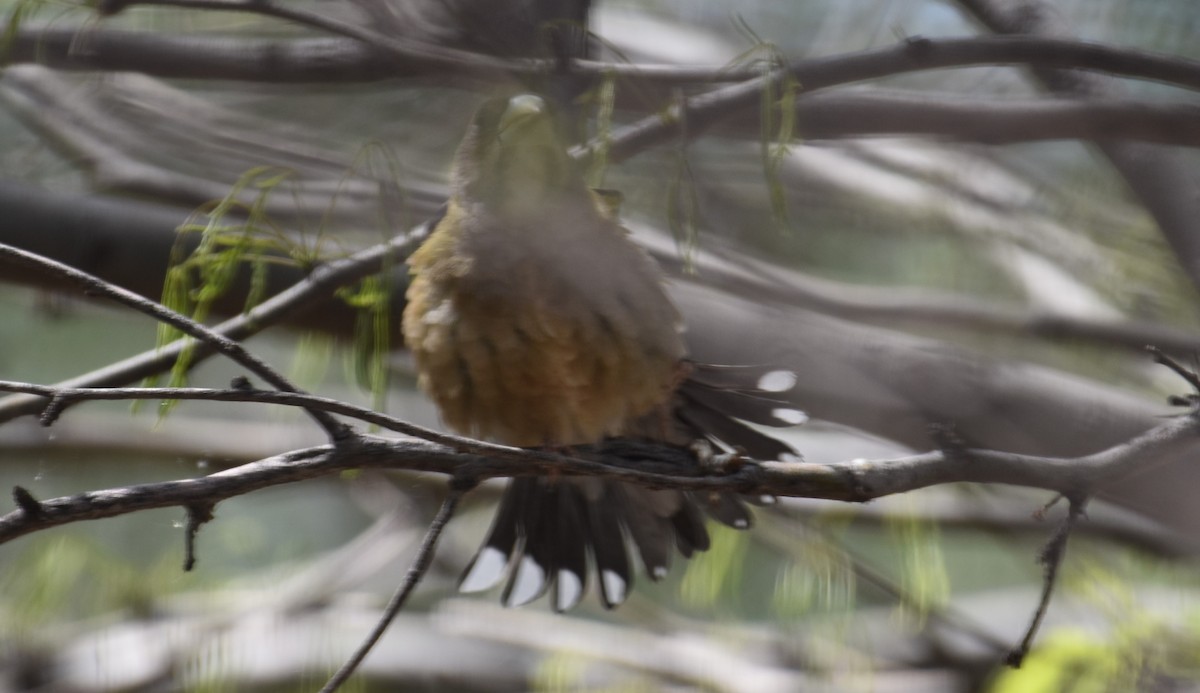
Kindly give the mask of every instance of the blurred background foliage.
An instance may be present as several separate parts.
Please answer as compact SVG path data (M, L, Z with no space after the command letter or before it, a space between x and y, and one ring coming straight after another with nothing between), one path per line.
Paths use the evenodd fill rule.
M485 528L496 489L477 491L452 529L414 609L398 623L351 690L674 690L956 690L1027 691L1194 690L1200 683L1200 616L1195 563L1128 540L1086 535L1072 543L1062 588L1037 651L1020 671L1001 670L1004 648L1015 644L1035 602L1041 572L1034 559L1052 524L1027 519L1047 498L1000 489L936 489L859 508L798 501L760 512L754 533L715 530L713 548L655 584L640 584L629 604L609 614L590 604L571 617L548 615L544 605L511 613L453 595L453 580ZM761 143L722 130L681 149L661 145L605 172L605 185L624 192L624 217L666 229L670 186L686 160L685 191L697 205L698 247L721 248L852 286L919 288L1092 317L1131 316L1186 328L1200 326L1195 290L1165 247L1153 221L1088 144L1054 141L996 147L926 138L795 139L774 177L764 170ZM360 636L407 564L414 539L441 492L439 479L420 475L363 473L267 490L225 502L199 536L199 568L181 572L184 516L180 510L155 511L40 533L0 547L0 690L314 690ZM283 84L167 79L148 93L170 99L197 120L163 119L162 102L140 101L126 75L61 73L52 82L119 126L109 143L149 165L232 191L258 165L293 172L271 183L265 216L287 229L301 262L337 255L422 221L444 185L447 162L482 91L402 79L340 84ZM170 414L110 402L80 407L46 431L26 419L0 427L0 487L24 486L40 498L196 475L320 440L294 411L188 402ZM596 2L592 28L621 60L718 65L775 52L793 59L859 51L913 37L970 36L981 30L950 0L666 1ZM59 381L153 346L156 328L143 318L8 284L0 298L0 378L38 382ZM61 136L77 125L55 125L30 85L43 77L9 67L0 82L0 163L7 178L59 192L155 196L123 187ZM386 409L420 425L438 423L397 355L385 402L363 387L361 344L317 334L272 330L249 345L312 391ZM311 31L249 14L138 7L100 21L86 2L5 0L0 5L11 30L28 23L79 27L82 50L90 26L192 36L299 37ZM1200 14L1192 0L1058 0L1051 4L1080 38L1200 59ZM1023 359L1096 379L1143 396L1159 396L1179 386L1125 351L1102 345L926 325L915 331L1005 358ZM1037 96L1038 88L1017 69L991 68L910 73L851 88L978 96ZM302 197L317 170L337 185L362 175L403 197L398 216L337 200L321 213L288 211L289 196ZM816 421L789 438L813 462L899 454L905 446ZM215 137L257 131L264 141L291 141L304 166ZM237 371L216 361L191 374L192 383L222 385ZM1137 82L1126 87L1134 97L1171 95L1167 86ZM325 1L295 5L354 18L351 6ZM982 508L1010 510L985 521L974 513Z

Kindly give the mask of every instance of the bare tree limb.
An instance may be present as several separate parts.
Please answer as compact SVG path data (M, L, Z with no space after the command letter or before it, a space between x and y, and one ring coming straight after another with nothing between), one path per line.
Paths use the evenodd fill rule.
M1192 445L1200 424L1196 412L1167 421L1136 438L1094 454L1076 458L1054 458L978 450L963 451L950 457L938 452L881 460L854 460L831 464L796 462L735 463L715 469L699 467L688 451L654 444L615 440L596 446L580 446L575 457L490 445L486 456L460 453L446 446L419 440L392 440L360 434L336 446L327 445L297 450L196 479L131 486L41 501L21 491L19 509L0 518L0 544L38 530L78 521L110 517L152 508L209 504L264 488L359 468L404 469L448 474L461 479L557 474L606 477L657 488L733 491L746 494L804 497L858 502L935 485L958 482L1001 483L1055 491L1069 497L1086 497L1106 482L1167 459Z
M1193 390L1193 397L1200 395L1200 375L1193 371L1186 368L1177 361L1161 351L1156 345L1146 346L1146 351L1150 353L1156 363L1165 366L1182 378Z
M141 74L115 74L85 90L78 89L78 81L59 71L29 64L9 68L0 79L0 96L14 115L51 147L88 174L95 188L196 208L237 193L230 185L253 169L275 166L287 179L274 190L242 189L237 199L266 213L273 220L297 227L318 218L324 226L370 227L379 223L381 216L390 222L408 215L430 216L444 201L443 187L410 178L405 170L378 174L363 170L343 154L318 145L319 133L232 111Z

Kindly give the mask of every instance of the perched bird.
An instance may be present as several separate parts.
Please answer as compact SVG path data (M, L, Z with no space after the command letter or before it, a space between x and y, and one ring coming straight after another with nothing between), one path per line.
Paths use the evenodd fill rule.
M755 456L774 457L791 449L725 416L720 403L731 394L742 403L742 418L779 423L774 402L761 394L758 382L746 386L740 370L699 367L686 361L681 319L664 288L659 268L616 221L612 205L589 190L557 136L554 120L540 97L524 95L487 101L476 114L454 159L448 210L423 245L409 259L411 278L403 320L404 336L417 364L420 387L435 401L446 424L462 434L515 446L560 448L595 443L616 435L685 444L707 434L744 446ZM733 527L749 527L751 516L737 496L713 493L712 498L591 478L518 478L510 481L487 539L462 578L462 591L483 591L507 579L502 600L509 605L524 604L551 590L555 610L574 607L587 588L589 563L595 564L602 604L611 608L625 600L633 580L627 537L652 580L665 576L675 548L686 557L710 546L702 510Z

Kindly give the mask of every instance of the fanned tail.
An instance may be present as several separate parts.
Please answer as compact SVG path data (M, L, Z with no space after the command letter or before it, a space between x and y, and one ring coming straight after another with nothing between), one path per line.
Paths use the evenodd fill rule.
M504 583L502 602L507 606L520 606L549 593L555 611L570 610L582 599L594 574L602 604L609 609L623 603L633 586L634 572L629 547L633 547L647 575L654 581L666 576L676 552L687 558L711 546L705 523L705 515L736 529L748 529L754 520L745 503L756 501L729 492L699 493L649 489L625 483L598 479L515 478L509 482L487 538L459 582L462 592L478 592ZM678 405L674 413L687 439L706 438L766 461L797 453L788 445L745 424L788 426L804 421L804 414L778 395L794 386L794 374L774 368L693 364L689 377L678 389Z
M693 494L669 490L652 490L624 483L594 479L546 479L520 478L510 480L487 538L460 581L461 592L484 591L504 582L502 601L507 606L520 606L550 592L553 609L563 612L575 606L587 591L593 567L602 603L609 609L623 603L633 586L634 572L628 546L632 544L648 576L655 581L667 575L675 550L686 558L711 546L704 520L705 512L734 528L747 529L752 521L748 509L732 494L714 494L714 503L707 503Z

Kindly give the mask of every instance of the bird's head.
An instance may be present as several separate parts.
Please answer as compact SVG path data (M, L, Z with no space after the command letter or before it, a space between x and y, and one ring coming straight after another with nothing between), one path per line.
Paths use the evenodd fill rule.
M586 189L574 165L557 136L554 118L545 102L537 96L523 95L489 100L479 108L456 155L452 177L455 194L463 201L480 202L501 213L522 214L540 209L553 197L569 194L586 194Z

